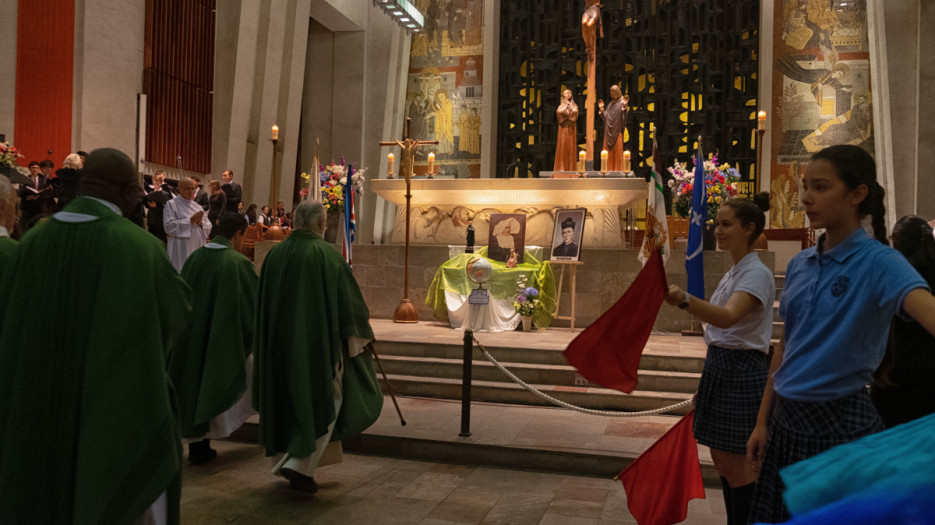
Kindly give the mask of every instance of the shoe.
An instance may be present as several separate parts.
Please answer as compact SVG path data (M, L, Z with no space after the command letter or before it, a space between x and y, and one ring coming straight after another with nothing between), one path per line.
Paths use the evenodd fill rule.
M189 463L192 465L197 465L205 463L212 460L217 457L217 451L214 449L209 449L205 452L194 455L189 454Z
M318 488L317 484L312 477L306 476L288 468L282 468L280 472L284 477L290 481L290 489L296 490L313 494L317 492Z
M191 443L189 445L189 463L192 465L198 465L209 461L217 457L217 451L211 448L208 440L202 440L204 441Z

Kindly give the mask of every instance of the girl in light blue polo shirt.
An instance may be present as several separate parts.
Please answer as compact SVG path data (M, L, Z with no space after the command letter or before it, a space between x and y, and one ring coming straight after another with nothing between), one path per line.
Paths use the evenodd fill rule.
M746 443L756 423L758 410L766 383L769 366L768 354L772 327L775 281L773 273L761 262L753 246L765 227L764 214L758 205L747 199L731 199L718 209L715 233L720 248L730 253L734 264L721 280L709 303L699 298L691 297L677 286L670 286L666 298L667 302L685 309L706 323L705 336L708 349L695 403L694 434L699 443L710 447L713 462L720 475L729 525L745 523L749 511L755 478L754 470L746 458Z
M767 383L755 428L748 444L748 458L760 467L749 522L777 523L787 521L790 516L782 501L781 468L833 447L881 430L883 425L866 389L884 354L890 322L895 314L908 314L935 335L935 299L927 289L927 284L901 254L885 245L883 190L876 181L874 160L861 148L849 145L828 147L814 155L802 180L802 200L812 228L825 229L816 246L801 251L789 263L779 311L785 323L783 338L775 350L771 369L776 369ZM861 228L861 217L871 216L875 241Z

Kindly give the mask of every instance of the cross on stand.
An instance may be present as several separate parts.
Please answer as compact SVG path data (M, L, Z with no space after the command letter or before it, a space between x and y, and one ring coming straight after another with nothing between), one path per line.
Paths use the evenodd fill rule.
M382 147L389 146L397 146L401 149L400 170L406 180L406 219L404 281L404 296L394 312L394 322L401 323L418 323L418 315L408 296L409 288L409 262L410 228L411 179L413 174L414 156L417 147L431 145L439 145L438 140L428 141L410 138L410 131L411 119L407 118L405 124L403 140L382 141L378 144Z

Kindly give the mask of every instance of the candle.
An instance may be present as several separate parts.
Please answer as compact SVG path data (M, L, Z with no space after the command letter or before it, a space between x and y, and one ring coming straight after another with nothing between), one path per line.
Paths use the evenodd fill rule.
M428 155L428 164L427 173L430 175L434 173L434 170L435 154L431 152Z
M605 172L608 171L608 151L606 150L602 150L600 155L601 157L601 172Z
M628 174L631 170L631 162L630 164L631 158L631 154L629 150L625 150L623 153L623 171Z
M388 153L387 158L387 171L388 175L393 175L394 173L394 154L392 153Z
M272 128L272 140L278 140L279 136L279 129L277 125L273 125Z
M577 172L581 173L585 172L585 167L586 151L580 151L578 157Z
M757 117L758 121L758 125L757 130L760 131L766 131L766 121L767 115L765 111L759 111Z

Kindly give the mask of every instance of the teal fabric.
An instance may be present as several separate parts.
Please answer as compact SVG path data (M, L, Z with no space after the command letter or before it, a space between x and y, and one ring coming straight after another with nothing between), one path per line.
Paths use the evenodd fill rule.
M517 279L524 275L528 277L526 287L534 287L540 291L539 298L544 307L533 318L536 326L544 328L550 325L555 308L556 290L555 281L551 266L548 261L539 261L527 250L524 255L524 263L508 269L504 263L488 259L493 267L493 276L484 286L493 298L514 300L517 295ZM477 285L468 279L464 268L473 257L481 256L486 258L487 247L483 247L473 254L460 254L442 264L438 269L426 296L425 303L434 309L436 319L447 320L448 314L445 296L446 291L468 296Z
M783 495L784 500L792 515L808 512L855 494L864 493L873 487L873 492L901 492L911 487L935 484L935 414L835 447L815 456L784 468L780 473L786 488Z

